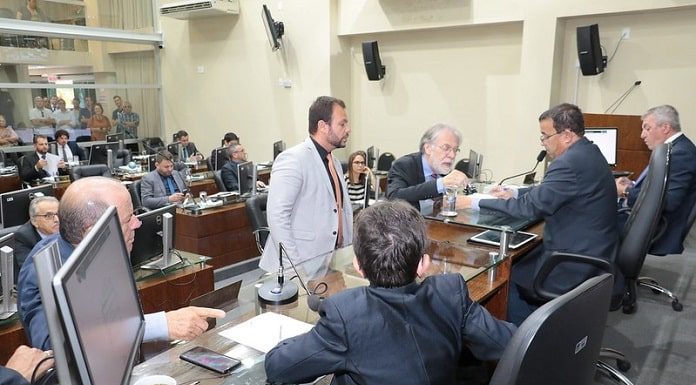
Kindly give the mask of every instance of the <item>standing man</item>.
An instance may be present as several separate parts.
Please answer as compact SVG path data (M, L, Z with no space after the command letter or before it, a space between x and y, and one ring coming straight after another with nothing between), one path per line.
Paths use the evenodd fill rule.
M420 142L420 152L406 155L398 159L393 163L388 175L387 198L392 199L404 199L423 213L432 211L433 199L442 195L446 187L453 186L460 187L468 184L468 179L465 174L453 168L455 159L460 150L461 134L458 130L446 124L438 123L429 128L423 135Z
M85 160L86 156L83 149L74 141L69 141L70 137L68 131L64 130L56 130L56 138L58 154L59 158L65 162L69 162L73 160L73 156L77 156L81 160Z
M93 114L93 102L91 96L85 96L84 101L85 99L85 108L80 108L79 119L81 123L83 129L88 129L88 124Z
M140 121L139 115L132 111L132 104L128 101L124 101L122 104L122 108L118 113L115 121L116 127L116 133L120 133L123 132L125 138L138 138L137 131Z
M676 109L669 105L662 105L648 110L642 117L642 126L641 137L650 150L663 143L672 143L670 162L670 168L664 207L662 214L666 222L667 227L661 236L650 246L650 253L655 255L678 254L683 252L683 237L688 230L686 226L689 215L696 202L696 148L691 140L685 136L681 130L679 115ZM635 182L624 177L616 179L616 187L618 196L625 199L620 200L624 206L633 207L643 185L643 180L647 173L647 166ZM622 231L629 213L621 212L619 216L619 231Z
M22 179L26 182L30 182L34 180L57 175L59 170L64 171L67 164L55 154L48 153L48 141L45 135L34 135L33 142L35 151L33 153L23 156L20 166L20 174Z
M115 108L112 112L112 121L116 121L118 117L118 113L122 112L123 108L123 103L122 99L119 95L115 95L113 98L114 103L116 106L116 110Z
M516 191L507 191L500 188L491 191L502 199L479 199L466 196L458 197L458 208L486 209L499 211L516 218L543 218L545 222L543 244L513 266L508 303L508 320L518 325L542 303L533 293L533 282L541 266L556 251L586 255L607 260L613 265L618 238L615 209L616 205L614 180L605 160L597 146L584 137L584 120L581 110L575 105L564 103L550 109L539 116L541 136L540 141L552 161L540 185ZM583 264L565 263L558 266L547 278L544 287L553 292L564 293L598 273L595 268ZM622 279L615 277L616 287L620 287Z
M267 210L270 233L259 266L266 271L275 271L278 267L279 243L283 244L288 257L296 264L311 260L322 263L323 257L330 256L336 248L350 244L352 236L352 209L340 162L333 157L332 150L345 147L351 130L343 101L329 96L321 96L315 100L309 109L309 137L303 142L281 153L274 162L271 177L273 185L269 192ZM305 270L310 276L312 267L307 264Z
M31 200L29 207L29 220L14 232L15 241L14 258L14 264L15 282L18 282L19 271L27 257L36 244L43 239L58 232L59 228L59 221L58 214L59 202L55 197L49 196L40 196Z
M74 134L74 130L78 127L79 123L76 115L71 111L67 110L65 100L59 99L57 102L57 109L53 112L52 116L55 122L57 130L64 130L70 133L70 134ZM56 140L57 138L57 132L56 134Z
M52 138L54 134L53 128L52 126L55 122L52 116L52 111L44 107L44 101L42 97L38 96L34 98L35 107L29 112L30 121L32 125L34 134L40 134Z
M142 178L141 189L141 198L143 206L149 209L156 209L174 203L178 203L183 201L185 197L186 185L183 178L178 171L174 170L172 154L165 150L163 150L157 153L155 163L156 169L147 174Z

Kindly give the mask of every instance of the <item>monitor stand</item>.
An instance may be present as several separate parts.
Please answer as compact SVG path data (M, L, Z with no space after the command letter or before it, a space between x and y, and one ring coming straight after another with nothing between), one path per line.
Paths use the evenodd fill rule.
M182 261L177 258L172 258L172 252L170 251L167 255L160 258L152 262L142 265L140 269L149 270L164 270L177 265Z
M169 213L165 213L162 215L163 225L162 231L163 243L163 252L161 258L145 265L141 266L141 269L150 270L163 270L176 265L182 261L179 258L175 259L172 258L172 254L173 246L172 248L173 232L173 216Z
M0 260L1 266L0 266L2 289L2 303L0 306L0 320L5 320L13 316L17 311L17 300L12 297L12 289L14 285L14 277L13 250L9 246L5 246L0 249Z

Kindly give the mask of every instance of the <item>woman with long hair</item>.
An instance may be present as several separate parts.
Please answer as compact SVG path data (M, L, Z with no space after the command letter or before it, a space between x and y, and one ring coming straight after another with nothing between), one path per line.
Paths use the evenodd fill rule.
M351 203L361 204L364 202L366 191L366 179L370 177L370 183L374 184L374 177L370 169L366 165L366 161L367 157L365 151L355 151L350 156L348 162L348 169L345 175L345 179Z
M111 128L111 124L109 118L103 115L103 106L99 103L95 103L92 117L88 120L87 127L91 130L92 141L105 140L106 136L109 132Z

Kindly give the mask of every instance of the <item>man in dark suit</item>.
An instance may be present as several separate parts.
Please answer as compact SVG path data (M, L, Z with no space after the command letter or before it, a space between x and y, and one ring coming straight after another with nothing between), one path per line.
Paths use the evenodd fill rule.
M181 148L182 154L178 154L178 146L170 146L170 150L174 155L178 157L178 160L183 162L188 161L198 161L204 158L202 154L197 149L195 143L189 141L189 134L184 130L180 130L175 135Z
M59 172L65 173L66 163L56 155L48 153L48 141L46 135L34 135L33 142L35 151L33 153L23 156L20 166L20 174L23 181L28 182L38 179L55 175Z
M173 155L165 150L161 150L156 156L155 164L156 169L147 174L142 178L141 187L141 199L143 206L149 209L156 209L174 203L182 202L185 199L186 185L180 173L174 169Z
M247 154L244 148L241 144L232 144L227 148L227 152L229 160L221 169L221 178L227 191L238 191L239 189L238 165L247 161ZM257 181L257 187L262 188L267 186L261 181Z
M59 158L66 162L72 161L74 156L78 156L79 160L83 160L87 159L83 149L74 141L69 141L70 137L68 132L62 129L56 130L56 137L58 154Z
M14 256L14 264L15 282L17 282L20 269L29 254L36 244L42 239L58 232L59 228L59 223L58 212L59 202L55 197L49 196L44 196L40 197L36 197L30 202L29 209L29 220L14 232L15 243Z
M666 222L666 228L662 236L653 243L650 248L650 253L655 255L678 254L683 252L683 240L689 230L686 226L689 215L696 202L696 147L693 142L682 133L678 113L676 109L668 104L649 109L642 117L642 126L641 137L650 150L663 143L672 143L669 178L667 184L665 204L662 214ZM620 200L622 206L633 207L643 185L643 180L647 173L647 167L635 182L624 177L616 180L617 195L625 199ZM628 217L628 212L620 211L618 221L620 232Z
M432 210L433 199L442 195L446 187L453 186L460 187L467 184L468 180L465 174L453 168L455 159L460 150L461 135L458 130L446 124L438 123L427 130L422 137L420 143L420 152L406 155L398 159L393 163L388 175L387 198L392 199L401 199L405 200L425 214Z
M518 325L542 303L533 295L532 284L542 264L556 251L581 254L609 260L613 264L618 240L615 209L616 205L614 180L605 160L597 146L584 137L584 121L582 113L576 105L561 104L541 114L539 118L541 134L540 139L551 161L541 185L515 191L499 187L491 191L501 199L481 199L462 196L457 199L458 208L486 209L500 211L517 218L544 218L545 224L542 245L513 267L508 304L508 320ZM558 266L549 276L544 286L553 292L565 293L597 273L596 268L572 263L566 263ZM616 286L620 287L620 277Z
M265 366L268 381L274 383L307 383L322 375L334 374L333 384L456 384L457 369L463 352L470 351L477 358L483 360L498 360L515 330L514 325L494 319L485 308L470 299L464 278L458 274L443 274L426 278L419 284L415 278L424 274L430 264L430 257L424 253L427 242L424 221L416 209L401 201L387 201L367 208L358 215L355 225L353 244L356 257L352 260L356 270L370 281L370 286L349 289L333 295L322 302L319 309L320 319L312 330L305 334L282 341L266 355Z

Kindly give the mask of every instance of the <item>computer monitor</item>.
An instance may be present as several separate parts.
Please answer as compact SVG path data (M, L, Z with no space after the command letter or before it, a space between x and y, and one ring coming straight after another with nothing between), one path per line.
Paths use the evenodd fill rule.
M375 169L376 167L376 163L377 159L379 156L379 149L374 146L370 146L366 151L367 158L366 160L366 164L369 169Z
M592 127L585 129L585 137L599 147L600 151L607 161L608 165L615 166L617 157L617 151L618 129L615 127Z
M211 171L216 171L221 169L228 160L227 150L229 149L226 147L214 148L209 159L212 169Z
M0 220L4 228L21 225L29 220L29 206L32 199L37 196L55 196L52 184L47 184L32 188L14 191L0 194Z
M138 356L138 351L143 338L145 322L120 223L114 207L110 207L102 216L54 276L52 282L60 316L80 380L82 385L107 384L128 384L133 366Z
M113 168L113 163L118 151L119 147L119 143L107 143L101 144L93 145L90 150L89 159L89 165L100 164L106 164L109 168ZM108 150L111 150L111 159L108 158Z
M134 242L130 258L132 267L136 269L155 259L163 257L165 255L169 256L174 246L175 223L176 205L172 204L158 209L142 213L138 217L142 224L135 232ZM169 214L172 219L171 223L167 224L168 220L164 214Z
M240 196L248 196L252 195L255 191L256 181L257 176L255 168L253 162L250 161L241 163L237 164L238 170L238 176L239 192Z
M114 142L118 143L120 141L126 140L123 132L120 133L108 134L106 136L106 141L109 142Z
M279 154L285 150L286 148L286 146L284 142L282 141L278 141L274 143L273 144L273 160L275 160Z
M479 172L478 166L479 160L479 156L477 152L472 149L469 153L469 158L467 167L467 171L465 173L467 177L473 180L478 180Z

